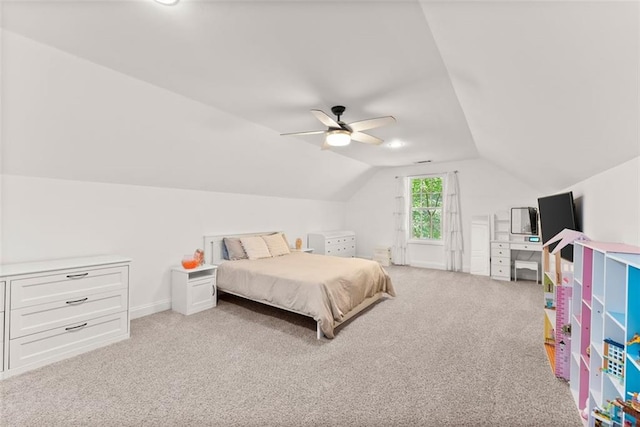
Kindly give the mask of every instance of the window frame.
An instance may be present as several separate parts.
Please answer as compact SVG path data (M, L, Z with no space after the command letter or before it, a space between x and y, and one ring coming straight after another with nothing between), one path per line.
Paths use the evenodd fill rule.
M423 175L407 176L407 205L408 229L407 243L412 244L429 245L442 246L444 245L443 230L442 230L444 219L445 200L446 188L445 189L446 178L445 174L428 174ZM413 237L413 198L412 185L414 180L432 179L430 178L440 178L442 182L442 200L439 209L441 213L440 232L440 239Z

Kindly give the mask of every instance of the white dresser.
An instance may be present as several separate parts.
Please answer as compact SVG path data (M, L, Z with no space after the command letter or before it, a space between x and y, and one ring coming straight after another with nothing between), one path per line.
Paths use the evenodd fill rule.
M530 261L540 262L540 256L542 249L541 243L537 243L522 241L494 241L491 241L491 275L492 279L510 281L512 277L512 266L516 260L520 259Z
M317 232L308 234L308 247L313 249L313 253L318 254L346 257L355 257L356 251L356 237L354 231L327 231L323 232Z
M130 259L118 256L98 256L93 257L53 260L49 261L2 265L0 269L0 282L6 286L6 296L3 306L5 323L3 340L4 356L2 377L8 377L106 345L129 337L129 279Z

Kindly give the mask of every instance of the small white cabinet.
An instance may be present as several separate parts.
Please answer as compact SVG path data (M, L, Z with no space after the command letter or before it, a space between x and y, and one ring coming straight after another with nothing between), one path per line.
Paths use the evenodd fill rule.
M314 253L318 254L345 257L355 257L356 251L356 237L354 231L328 231L324 232L309 233L308 237L308 247L312 249Z
M217 297L216 276L217 266L213 265L203 265L193 269L185 269L181 267L174 267L172 270L172 309L185 315L193 314L216 306Z

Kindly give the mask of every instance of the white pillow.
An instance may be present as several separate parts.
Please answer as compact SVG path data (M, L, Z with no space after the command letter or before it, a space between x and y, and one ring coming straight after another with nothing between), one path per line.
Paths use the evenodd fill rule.
M264 240L259 236L253 236L249 237L244 237L240 238L241 243L247 255L250 260L254 260L263 258L267 258L272 256Z
M290 250L282 233L275 233L277 234L262 236L262 238L266 244L270 253L274 257L289 254Z

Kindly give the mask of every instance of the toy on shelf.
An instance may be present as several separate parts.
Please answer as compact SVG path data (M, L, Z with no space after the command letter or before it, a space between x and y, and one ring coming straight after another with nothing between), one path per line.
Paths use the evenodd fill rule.
M604 359L602 371L612 376L618 378L622 383L624 376L624 366L625 352L624 345L623 345L608 338L604 340Z
M636 344L640 344L640 334L636 333L635 333L633 337L627 342L627 346L631 346ZM640 348L638 351L638 357L636 360L636 362L640 363Z
M633 393L629 392L628 394L632 397L624 402L621 398L617 398L612 404L619 408L626 414L634 418L636 427L640 427L640 400L638 396L638 392ZM626 426L628 421L625 421ZM631 426L631 423L627 424Z
M612 416L613 416L612 412L613 406L611 401L607 401L607 403L604 408L600 408L596 407L593 412L595 420L595 426L603 426L602 421L604 421L607 425L611 425Z

